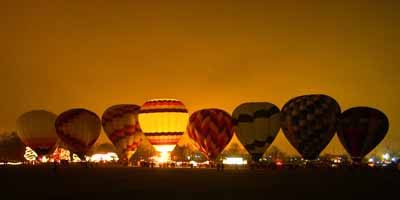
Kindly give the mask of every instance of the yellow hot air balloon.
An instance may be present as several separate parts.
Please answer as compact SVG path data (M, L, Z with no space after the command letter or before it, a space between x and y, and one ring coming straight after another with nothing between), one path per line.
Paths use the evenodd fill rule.
M56 143L58 139L55 128L54 124L56 120L57 116L56 114L43 110L33 110L23 114L18 118L16 123L17 125L17 133L23 143L31 148L40 155L47 154L52 148Z
M186 129L187 124L188 120L188 112L185 106L181 101L173 99L154 99L144 103L140 110L138 117L140 126L143 132L146 137L156 150L156 151L161 152L164 159L168 159L168 152L172 151L181 138Z

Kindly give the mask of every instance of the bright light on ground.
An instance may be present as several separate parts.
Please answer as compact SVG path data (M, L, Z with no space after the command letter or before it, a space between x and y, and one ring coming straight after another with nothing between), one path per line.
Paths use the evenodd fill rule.
M0 165L20 165L24 163L21 162L2 162L4 163L0 163Z
M46 156L42 156L40 159L40 160L42 163L46 163L50 161L49 160Z
M243 165L247 164L247 160L242 159L244 158L236 157L228 157L223 160L223 164L234 165Z
M192 160L193 161L188 162L191 164L195 167L197 167L198 163L197 162Z
M94 162L105 162L118 161L119 159L116 153L112 152L108 152L110 153L102 154L95 154L90 157L88 157L87 161Z
M81 162L81 160L78 155L75 154L74 153L72 158L74 159L71 161L76 162Z

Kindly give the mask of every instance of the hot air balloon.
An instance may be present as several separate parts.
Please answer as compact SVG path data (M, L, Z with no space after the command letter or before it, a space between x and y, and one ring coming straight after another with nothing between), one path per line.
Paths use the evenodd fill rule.
M57 115L53 113L43 110L33 110L23 114L18 118L16 123L17 125L17 133L23 143L33 149L37 154L42 155L47 154L53 147L56 143L58 139L54 125L55 121L56 121Z
M316 159L321 151L325 148L334 136L336 129L337 119L340 114L340 105L332 98L325 95L306 95L291 99L290 101L285 104L282 110L281 125L284 134L289 141L305 159L310 160Z
M71 151L75 153L82 158L87 153L98 138L100 134L101 128L101 122L99 117L94 113L85 109L79 108L77 109L71 109L60 114L56 120L55 125L57 134L62 141L68 148Z
M161 157L160 161L168 161L169 157L169 153L173 150L181 138L186 128L188 119L188 112L185 106L181 101L173 99L154 99L144 103L140 109L138 117L141 129L148 140L153 146L157 151L161 153Z
M274 140L279 131L280 127L280 111L278 107L270 103L264 102L256 102L252 103L245 103L240 105L234 110L232 115L235 131L239 141L243 144L247 151L251 154L253 161L258 162L269 146Z
M141 131L138 120L138 114L141 106L126 104L121 105L115 105L109 108L103 113L102 117L102 121L103 129L116 148L120 159L125 161L129 161L131 157L136 151L142 139Z
M384 113L376 109L367 107L355 107L347 110L342 113L339 118L338 127L338 136L342 144L345 148L347 152L351 155L352 160L357 163L361 161L363 157L376 147L384 138L389 128L389 123L388 119Z
M195 143L200 152L201 152L206 156L208 160L214 161L232 139L234 130L231 116L226 112L222 110L218 109L204 109L195 112L190 116L188 125L187 130L189 136Z

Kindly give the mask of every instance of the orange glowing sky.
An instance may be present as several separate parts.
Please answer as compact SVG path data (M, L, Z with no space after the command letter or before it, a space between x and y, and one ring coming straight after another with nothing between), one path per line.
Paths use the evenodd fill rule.
M400 150L400 95L400 54L400 13L400 3L396 1L334 1L330 2L286 1L271 3L264 1L197 1L153 1L148 3L129 1L98 1L94 2L72 1L33 1L3 2L0 11L0 89L3 94L0 99L0 132L15 130L15 120L21 114L32 109L46 109L58 114L70 108L83 107L94 111L100 116L106 108L114 104L131 103L140 105L150 98L175 98L184 101L190 112L203 108L218 107L230 112L240 103L250 101L269 101L281 108L292 97L313 93L323 93L332 96L341 104L342 110L359 105L374 107L386 112L391 124L388 135L378 147L377 151ZM274 144L287 152L295 152L280 132ZM332 152L343 151L336 137L325 151ZM99 142L108 141L107 137L102 133Z

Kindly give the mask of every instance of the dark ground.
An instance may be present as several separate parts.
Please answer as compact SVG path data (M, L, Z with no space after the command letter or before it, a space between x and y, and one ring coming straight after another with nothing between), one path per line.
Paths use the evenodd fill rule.
M354 200L363 199L400 199L400 172L395 170L353 169L274 169L259 169L255 170L239 169L226 169L222 172L214 169L177 169L110 167L58 167L56 174L51 166L34 167L20 166L9 166L0 168L0 199L116 199L258 199L350 199Z

